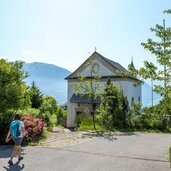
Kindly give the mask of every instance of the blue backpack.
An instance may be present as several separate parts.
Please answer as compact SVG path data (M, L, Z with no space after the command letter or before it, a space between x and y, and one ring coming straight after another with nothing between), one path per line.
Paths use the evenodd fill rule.
M21 134L19 127L19 125L20 127L19 122L13 121L10 126L10 133L12 137L19 137Z

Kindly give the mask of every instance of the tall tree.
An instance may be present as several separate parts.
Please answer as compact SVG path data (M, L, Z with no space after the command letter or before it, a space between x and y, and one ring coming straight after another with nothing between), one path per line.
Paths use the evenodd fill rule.
M29 90L30 98L32 106L32 108L40 108L42 104L43 100L43 94L37 86L36 86L34 81L33 81L31 86Z
M27 88L24 82L24 80L27 76L27 73L22 69L23 65L23 62L19 61L13 62L8 62L8 61L4 59L0 59L0 112L5 112L10 109L14 109L16 110L24 105L25 99L25 95L27 91Z
M100 107L98 111L98 117L97 115L100 124L104 126L106 129L111 130L112 130L117 127L118 128L122 128L126 126L126 119L129 109L127 98L123 96L123 94L122 90L112 84L110 79L108 79L105 86L104 92L102 92L101 96L101 100Z
M166 115L167 106L166 105L166 100L168 97L169 93L171 89L169 83L171 79L170 70L171 64L170 59L171 61L171 28L169 27L166 28L165 25L165 20L163 20L163 25L161 25L157 24L154 28L151 28L151 31L154 32L157 39L156 41L149 38L146 43L141 43L143 47L147 50L151 52L151 54L155 55L156 59L156 61L159 65L159 66L163 67L163 69L157 68L155 69L156 73L155 72L156 78L155 76L156 80L158 80L163 81L164 85L164 86L159 85L155 85L154 91L155 91L161 94L164 98L164 115ZM152 78L150 74L145 76L147 76L147 78L155 79L154 78L152 74ZM144 68L151 70L150 67L152 65L148 65Z

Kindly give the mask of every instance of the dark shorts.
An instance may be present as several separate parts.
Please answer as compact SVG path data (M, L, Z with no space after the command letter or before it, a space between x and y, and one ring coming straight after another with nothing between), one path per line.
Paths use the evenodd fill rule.
M23 139L22 137L12 137L13 140L16 146L20 146Z

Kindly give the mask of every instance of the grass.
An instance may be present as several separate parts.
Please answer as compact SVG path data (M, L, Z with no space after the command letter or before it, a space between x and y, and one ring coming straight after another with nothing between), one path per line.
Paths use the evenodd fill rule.
M79 126L78 131L94 131L94 129L93 125L92 120L88 118L84 118L81 123L80 128ZM105 130L102 126L97 123L95 124L97 131L105 131Z

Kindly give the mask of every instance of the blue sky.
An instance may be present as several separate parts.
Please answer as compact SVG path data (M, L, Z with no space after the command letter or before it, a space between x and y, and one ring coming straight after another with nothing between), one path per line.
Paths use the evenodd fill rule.
M154 0L156 1L145 0L66 0L0 0L0 56L6 59L9 61L22 60L26 62L44 62L56 65L67 69L73 71L78 67L94 52L94 48L97 47L97 51L106 57L119 63L125 67L131 62L131 57L133 56L135 67L140 68L139 67L143 66L143 61L146 60L154 62L154 59L149 52L145 51L141 45L141 42L145 42L149 37L154 38L154 34L150 32L150 28L157 24L162 24L162 20L166 18L166 26L171 26L171 15L162 14L164 10L171 8L171 2L168 0Z

